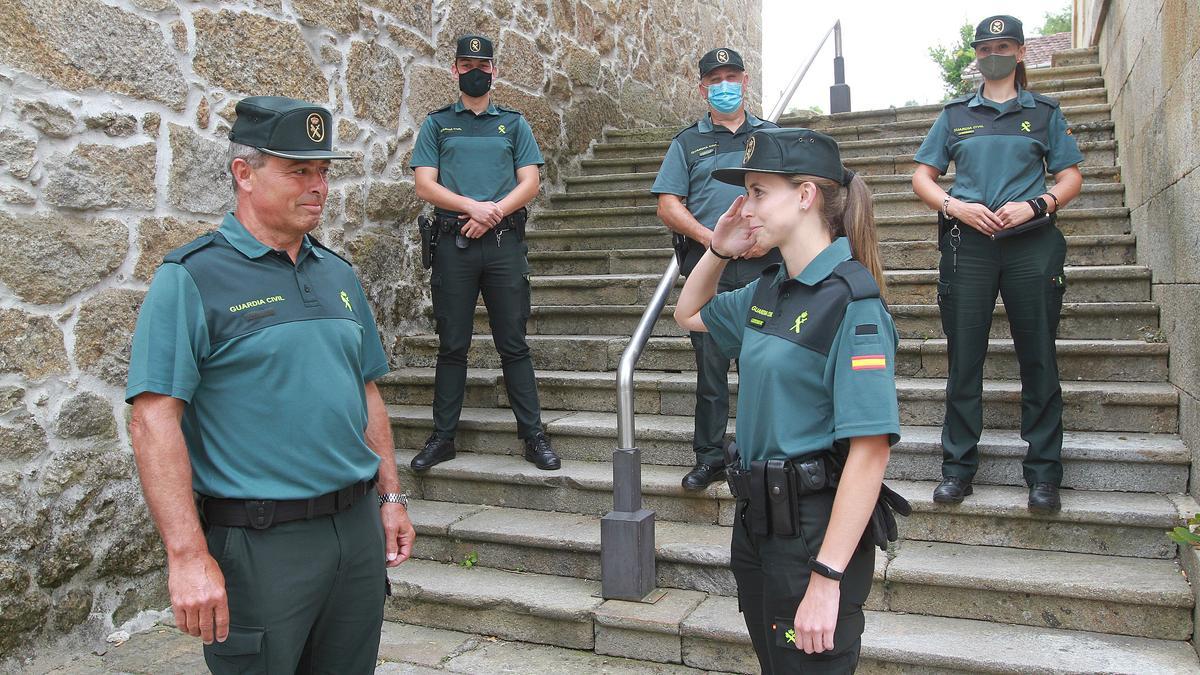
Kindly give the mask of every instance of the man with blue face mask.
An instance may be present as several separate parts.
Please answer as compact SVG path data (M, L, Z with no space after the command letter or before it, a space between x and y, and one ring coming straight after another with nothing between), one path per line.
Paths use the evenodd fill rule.
M675 250L685 277L707 250L717 220L737 197L745 194L745 189L711 179L712 170L741 166L747 140L754 131L778 126L745 111L746 90L750 80L739 53L725 46L709 51L700 59L698 93L708 104L709 112L674 137L651 190L658 200L658 216L674 234ZM682 480L683 488L697 491L724 477L723 442L728 422L729 404L728 375L729 363L708 333L699 332L689 335L696 354L697 378L693 445L697 464ZM729 262L721 277L718 293L739 288L758 278L764 267L781 261L778 250L753 249L741 259Z

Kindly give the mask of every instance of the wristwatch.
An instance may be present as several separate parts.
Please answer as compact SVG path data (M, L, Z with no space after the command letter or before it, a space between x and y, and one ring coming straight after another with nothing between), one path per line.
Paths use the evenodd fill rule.
M1048 207L1045 198L1040 196L1035 199L1032 199L1027 202L1034 209L1034 218L1039 218L1046 215Z
M808 564L812 572L832 580L837 581L842 580L844 573L833 569L817 560L815 556L809 558Z
M379 495L379 504L381 507L386 503L396 503L402 505L407 510L409 503L409 499L407 493L384 493Z

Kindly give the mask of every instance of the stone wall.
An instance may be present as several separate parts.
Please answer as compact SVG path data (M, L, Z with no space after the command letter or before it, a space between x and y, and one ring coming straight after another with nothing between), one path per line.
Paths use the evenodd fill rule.
M1200 346L1195 322L1200 313L1200 170L1200 6L1193 0L1110 0L1097 35L1103 72L1112 106L1126 196L1137 241L1139 263L1150 266L1153 274L1153 298L1161 307L1160 324L1170 345L1170 379L1180 394L1180 434L1193 453L1191 493L1200 498Z
M694 61L717 42L743 50L754 73L760 75L761 3L729 0L288 0L6 0L0 3L0 657L21 655L56 635L95 640L145 609L166 607L162 551L140 496L126 429L127 408L122 400L131 331L141 299L163 253L212 228L232 200L223 155L235 101L244 95L287 95L319 102L335 109L337 147L354 151L356 159L335 164L328 211L318 235L357 264L389 347L397 335L429 330L428 293L415 251L413 219L419 208L406 165L416 129L427 112L451 101L457 92L448 70L456 35L475 30L496 38L499 70L496 100L525 112L548 159L542 178L551 188L605 126L676 124L701 112Z

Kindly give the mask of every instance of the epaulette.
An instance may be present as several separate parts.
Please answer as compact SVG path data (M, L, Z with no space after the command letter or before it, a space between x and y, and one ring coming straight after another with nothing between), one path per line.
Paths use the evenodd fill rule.
M523 113L520 111L506 106L496 105L497 110L512 113L523 116Z
M1057 99L1034 92L1029 92L1036 101L1047 104L1053 108L1059 108L1060 104Z
M961 103L967 102L974 98L976 94L974 92L949 99L943 105L943 107L947 107Z
M673 139L677 138L686 132L694 128L698 127L699 122L697 121L679 131L678 133L673 136Z
M313 246L321 249L330 253L352 267L353 267L353 263L337 252L323 244L310 234L307 235L310 242Z
M874 277L866 267L856 260L852 259L841 263L834 268L833 275L842 279L848 286L850 290L851 300L857 300L880 297L880 290Z
M172 263L181 264L185 258L207 246L213 242L218 232L214 231L201 236L186 244L166 254L163 259L163 263Z
M454 103L450 103L438 109L430 111L427 115L431 115L445 111L451 109L454 105Z

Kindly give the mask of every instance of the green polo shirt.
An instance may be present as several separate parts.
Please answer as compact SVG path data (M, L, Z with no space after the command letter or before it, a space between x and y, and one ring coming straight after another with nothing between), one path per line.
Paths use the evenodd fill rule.
M737 197L745 194L745 189L712 179L711 174L714 169L740 167L748 137L758 129L778 127L774 124L747 113L745 120L736 133L721 125L713 123L710 113L676 135L671 143L651 189L652 194L672 194L683 198L689 211L695 219L708 229L714 229L717 221Z
M517 186L516 170L529 165L543 165L544 161L530 127L520 112L492 104L482 114L476 115L460 101L430 113L422 124L414 146L410 167L432 167L438 169L438 183L455 193L479 201L500 201Z
M1018 88L1018 97L1004 103L997 103L982 97L982 85L977 93L953 99L946 104L915 156L915 162L933 167L945 175L951 161L955 162L956 178L949 194L965 202L983 204L994 211L1009 202L1033 199L1045 192L1045 173L1054 174L1082 162L1083 157L1056 100Z
M300 499L321 495L374 476L380 459L365 443L367 413L364 383L385 375L389 368L369 305L351 265L306 237L294 265L285 252L272 250L253 237L230 212L218 230L168 254L156 273L139 315L133 341L126 394L128 403L145 391L171 396L187 403L181 423L192 466L194 490L213 497L259 499Z
M878 296L878 288L869 272L852 258L847 238L838 238L797 275L790 278L783 264L767 267L762 276L745 287L714 296L699 314L711 336L727 356L739 359L737 437L744 466L755 460L795 458L848 443L849 438L888 434L891 445L898 441L900 428L895 381L895 354L898 340L892 318Z

